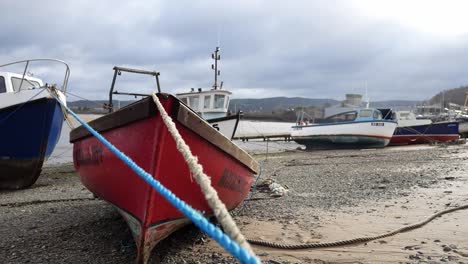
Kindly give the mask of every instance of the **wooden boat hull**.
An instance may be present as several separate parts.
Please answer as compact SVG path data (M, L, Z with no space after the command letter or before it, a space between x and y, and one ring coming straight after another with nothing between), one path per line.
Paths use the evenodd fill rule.
M361 121L319 124L315 124L303 126L294 126L291 135L292 139L299 144L306 146L306 149L337 149L360 148L380 148L385 147L389 143L396 126L396 122L383 120L381 121Z
M0 189L19 189L26 188L35 183L41 171L44 160L51 155L59 139L63 122L63 114L60 105L52 98L46 97L34 100L0 109Z
M74 146L73 156L75 168L79 175L83 184L93 193L117 207L129 225L138 247L138 262L146 262L154 245L182 226L189 222L186 218L97 140L80 127L72 131L70 136ZM213 214L198 185L192 177L188 167L156 109L152 98L147 98L93 121L89 124L101 132L103 136L176 195L196 209L208 215ZM171 115L181 135L202 166L205 173L211 177L212 186L216 189L220 198L228 209L234 209L245 199L251 187L258 165L249 155L235 145L195 113L172 96L160 94L158 96L167 112Z
M392 138L390 142L391 145L397 145L416 144L438 142L446 142L453 141L459 139L459 129L458 122L439 122L441 123L436 123L424 125L411 126L403 127L397 127Z

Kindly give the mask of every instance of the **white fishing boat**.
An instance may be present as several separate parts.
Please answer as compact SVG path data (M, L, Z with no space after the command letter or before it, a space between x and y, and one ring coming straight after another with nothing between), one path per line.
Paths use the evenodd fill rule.
M215 51L212 55L212 59L216 62L212 66L212 68L215 72L215 76L214 83L211 89L204 90L201 88L196 89L192 88L189 92L175 94L179 99L197 113L225 136L231 140L234 136L241 116L240 112L230 116L228 110L231 92L227 90L222 89L223 82L218 86L218 77L221 73L218 69L218 62L220 59L219 51L221 50L217 46Z
M301 121L296 125L292 127L291 136L294 141L301 145L305 145L307 149L350 148L382 148L388 145L397 126L397 122L383 119L382 114L379 110L370 108L364 108L337 114L329 117L322 123L307 124Z

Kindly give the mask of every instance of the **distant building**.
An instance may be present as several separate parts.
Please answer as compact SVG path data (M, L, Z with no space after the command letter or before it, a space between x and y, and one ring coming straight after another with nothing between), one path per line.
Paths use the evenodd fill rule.
M358 94L346 94L346 99L340 103L338 104L324 109L324 114L323 118L326 118L333 115L344 112L351 111L357 108L364 107L365 107L364 103L362 101L362 95Z

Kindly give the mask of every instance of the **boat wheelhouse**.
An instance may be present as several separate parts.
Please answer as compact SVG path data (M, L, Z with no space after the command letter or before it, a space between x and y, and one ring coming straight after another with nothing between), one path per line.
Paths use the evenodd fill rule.
M218 86L218 77L221 73L218 69L218 61L220 60L219 47L216 47L215 51L212 55L212 59L214 60L214 64L211 65L215 73L214 78L214 83L211 89L204 90L199 87L196 91L193 87L188 93L181 93L175 94L179 99L197 113L225 136L230 139L234 138L241 115L240 111L232 115L229 114L229 104L231 93L229 90L222 90L223 82Z
M191 92L185 93L180 93L176 96L184 103L191 108L196 112L203 118L207 120L224 117L228 114L228 109L231 92L226 90L218 89L203 90L200 88L196 91L192 88Z

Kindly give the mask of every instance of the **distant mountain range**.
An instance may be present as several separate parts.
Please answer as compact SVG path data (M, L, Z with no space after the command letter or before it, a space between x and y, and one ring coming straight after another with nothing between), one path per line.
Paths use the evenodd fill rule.
M331 99L319 99L295 97L291 98L285 97L272 97L274 98L252 99L232 99L229 106L229 111L241 110L245 112L269 112L282 109L292 109L301 106L307 107L311 106L320 107L326 107L338 104L342 101ZM382 108L410 108L422 102L421 101L407 100L389 100L387 101L381 101L371 102L371 107Z
M251 99L231 99L229 106L229 110L233 112L240 110L247 113L250 112L269 112L277 110L288 110L296 108L300 106L304 107L308 107L312 106L321 108L339 104L340 101L332 99L320 99L296 97L288 98L290 97L271 97L273 98ZM68 105L72 108L84 112L91 111L95 111L100 108L104 111L102 106L109 101L105 100L89 101L83 100L74 101L68 102ZM407 108L412 107L421 102L422 101L398 100L391 100L387 101L381 101L371 102L371 107L384 108L398 108L405 107ZM124 101L120 101L120 107L123 107L135 101L133 100L128 100ZM114 107L119 108L119 102L114 100Z
M434 96L429 100L429 103L433 104L443 102L441 101L454 103L463 106L465 102L465 96L467 95L468 91L468 86L460 86L462 87L447 90L440 92Z
M108 100L97 100L93 101L85 100L79 100L75 101L71 101L67 102L68 106L73 109L78 110L82 112L96 112L97 109L101 109L106 112L103 107L103 105L108 103ZM136 101L134 100L127 100L125 101L114 101L114 107L118 108L118 106L123 107Z
M319 99L296 97L271 97L273 98L249 99L231 99L229 106L230 111L242 110L244 112L252 112L271 111L281 109L288 109L295 108L299 106L311 106L322 107L332 105L339 103L339 101L331 99Z
M297 97L271 97L273 98L249 99L231 99L229 106L229 110L233 112L236 111L241 110L246 113L251 112L270 112L280 110L291 110L300 106L305 107L312 107L310 106L321 108L338 104L342 101L331 99L321 99ZM465 101L465 96L468 91L468 86L462 86L462 87L446 90L437 94L427 101L429 103L440 103L442 99L446 102L450 102L463 105ZM424 103L423 101L407 100L388 100L386 101L379 101L371 102L371 107L382 108L396 108L400 109L405 108L411 108L418 104ZM103 104L108 102L106 100L90 101L82 100L74 101L68 103L70 107L71 107L82 112L99 111L96 109L102 108ZM120 101L120 107L123 107L135 101L136 100L128 100L124 101ZM115 100L114 105L118 109L119 102Z
M411 108L417 105L422 103L422 101L410 100L388 100L386 101L380 101L372 102L371 100L370 106L376 108Z

